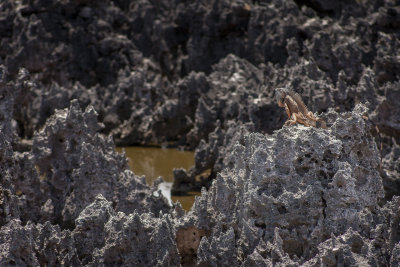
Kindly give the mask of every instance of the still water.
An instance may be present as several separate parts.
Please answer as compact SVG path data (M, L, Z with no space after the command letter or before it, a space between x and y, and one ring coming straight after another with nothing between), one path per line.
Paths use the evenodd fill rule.
M194 166L194 152L184 151L180 151L176 149L169 149L149 147L118 147L117 151L121 153L124 148L126 156L128 159L130 169L137 175L144 175L146 178L147 185L152 185L153 181L161 175L166 183L160 185L160 188L163 192L163 194L170 198L175 203L178 199L186 211L190 209L194 201L195 195L200 195L200 192L191 192L186 196L171 196L170 192L173 180L173 168L184 168L187 170Z

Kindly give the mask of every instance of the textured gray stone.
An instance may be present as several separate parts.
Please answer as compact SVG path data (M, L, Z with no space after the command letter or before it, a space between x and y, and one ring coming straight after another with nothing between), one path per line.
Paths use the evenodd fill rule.
M79 1L3 0L0 8L0 265L59 266L137 265L160 266L198 265L267 266L337 266L397 266L399 262L399 135L399 42L400 10L397 1L254 1L249 3L220 0L186 2L178 1ZM173 145L195 150L195 167L188 171L176 171L174 190L182 192L206 186L190 212L185 213L179 203L170 208L155 186L149 188L143 180L127 169L125 156L115 153L113 139L120 145ZM328 122L328 130L297 126L281 129L287 115L275 105L273 92L276 87L288 87L299 93L308 107ZM205 173L210 173L208 179L198 180Z
M340 113L330 110L322 116L328 121L328 130L297 125L276 130L272 135L252 132L253 124L243 125L228 122L225 136L219 129L209 134L209 142L220 149L216 157L220 171L208 191L204 189L189 213L185 214L179 204L171 210L163 198L126 168L126 160L114 151L113 142L96 132L101 125L97 123L96 114L89 106L83 113L77 101L73 101L70 108L57 111L47 122L41 133L36 134L32 152L21 153L10 150L11 158L19 167L14 170L21 177L31 177L24 186L24 180L14 179L12 189L2 189L2 206L0 236L2 240L0 260L4 266L15 264L39 265L43 264L85 266L112 265L177 266L181 265L218 266L228 263L233 266L275 266L365 265L380 266L398 262L394 253L398 250L399 200L397 196L382 206L384 193L379 168L379 153L370 129L373 123L364 116L367 110L364 105L357 105L353 112ZM42 178L36 173L34 164L38 165ZM33 186L35 180L40 186ZM29 236L21 242L22 236ZM28 207L34 215L27 212Z
M85 113L81 111L78 101L72 101L69 109L59 110L47 121L44 128L35 135L32 150L35 164L39 169L42 176L43 187L54 206L54 220L64 223L66 227L71 227L78 214L100 194L113 201L119 211L132 212L136 210L145 211L151 211L157 214L161 210L168 210L168 205L165 199L155 197L150 189L145 183L144 179L140 179L128 170L127 161L124 155L115 152L115 146L111 139L105 137L97 132L103 126L97 122L97 114L92 107L86 108Z
M398 80L399 59L395 56L399 45L396 27L399 23L399 7L391 1L370 2L288 1L272 1L268 3L230 3L226 1L209 1L184 5L178 1L155 6L147 1L135 4L105 0L101 4L79 3L73 1L45 4L38 0L31 0L27 6L7 0L2 7L1 48L1 58L13 77L18 75L20 67L25 67L32 75L26 75L15 109L21 136L31 138L34 130L40 129L55 110L68 107L71 99L78 98L83 106L92 104L100 114L100 120L105 123L105 133L111 132L120 144L145 144L171 141L194 149L202 137L207 138L208 132L197 127L201 125L214 126L213 116L199 117L196 124L195 109L204 110L204 103L198 99L211 89L210 95L221 97L216 90L225 86L213 84L224 81L232 94L242 82L246 88L254 90L262 83L268 91L283 83L290 84L310 99L311 109L324 111L335 102L343 110L350 111L354 106L354 102L364 95L350 87L357 84L367 68L373 69L379 85ZM243 76L247 71L238 72L231 81L218 78L213 72L226 72L220 67L212 67L232 53L259 68L257 78ZM225 121L235 117L241 103L226 100L226 114L221 114ZM259 121L264 115L277 113L262 104L255 109L251 121ZM348 83L348 87L340 95L349 97L339 99L332 96L336 90L333 85L339 81ZM277 121L261 124L262 130L271 131L278 128ZM303 64L311 66L310 71L296 71L293 67ZM206 105L213 111L219 109L220 100ZM228 67L234 71L238 66L234 64ZM314 84L307 82L305 78L312 78ZM234 80L242 75L242 80ZM287 14L283 20L281 14Z
M43 225L39 224L27 224L24 227L18 219L14 219L0 229L0 264L3 266L40 266L44 265L59 266L66 265L81 266L80 262L76 253L74 240L71 237L71 233L67 230L61 231L59 226L52 225L48 222Z
M203 240L200 246L198 260L216 266L232 261L231 265L238 265L253 253L262 240L266 244L279 241L280 258L287 258L297 264L301 264L314 257L319 252L315 249L332 235L341 235L350 229L369 237L373 214L379 208L378 201L384 197L382 182L378 169L379 161L376 145L368 129L368 122L362 118L366 107L358 105L353 112L340 114L330 111L326 116L335 118L328 129L307 128L301 125L283 128L270 136L252 133L243 134L238 132L240 141L231 143L231 153L225 156L224 166L230 166L219 173L208 193L204 208L209 215L208 229L213 229L208 240ZM220 242L230 252L215 253ZM228 235L233 229L235 235Z
M175 241L174 229L170 215L166 214L162 215L158 218L146 213L140 214L136 211L127 216L122 212L115 212L111 206L111 202L107 201L103 196L100 195L95 198L94 202L85 208L76 220L76 228L71 232L76 243L79 256L83 265L92 266L106 265L119 266L129 265L134 266L179 266L180 260Z

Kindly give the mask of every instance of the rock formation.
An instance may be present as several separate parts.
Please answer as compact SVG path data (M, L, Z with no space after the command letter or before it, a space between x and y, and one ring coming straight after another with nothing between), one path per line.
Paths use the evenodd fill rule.
M193 1L125 1L117 0L83 1L3 0L0 7L0 266L218 266L222 265L243 266L397 266L400 262L400 164L399 48L400 6L397 1L384 0L372 1L233 1L221 0ZM170 206L157 188L162 179L150 186L128 169L125 155L115 152L115 145L166 145L195 150L195 166L190 170L175 170L174 192L181 194L194 189L203 190L190 212L185 213L179 203ZM286 116L275 102L274 89L278 87L287 87L300 94L309 109L327 122L328 129L308 128L300 125L282 127Z

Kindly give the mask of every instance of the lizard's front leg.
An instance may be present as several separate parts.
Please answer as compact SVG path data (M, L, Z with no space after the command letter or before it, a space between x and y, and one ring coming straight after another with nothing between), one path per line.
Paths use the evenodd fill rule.
M291 120L287 120L284 124L286 126L291 126L297 123L296 122L296 121L289 119Z
M285 110L287 114L288 118L288 120L291 120L292 118L292 114L286 102L285 104Z

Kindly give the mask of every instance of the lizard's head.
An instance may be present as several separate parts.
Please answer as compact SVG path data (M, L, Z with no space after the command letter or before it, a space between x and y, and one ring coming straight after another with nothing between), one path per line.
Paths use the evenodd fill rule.
M286 96L287 92L286 94L286 89L284 88L276 88L275 91L275 97L278 104L278 106L283 107L284 107L284 100Z

